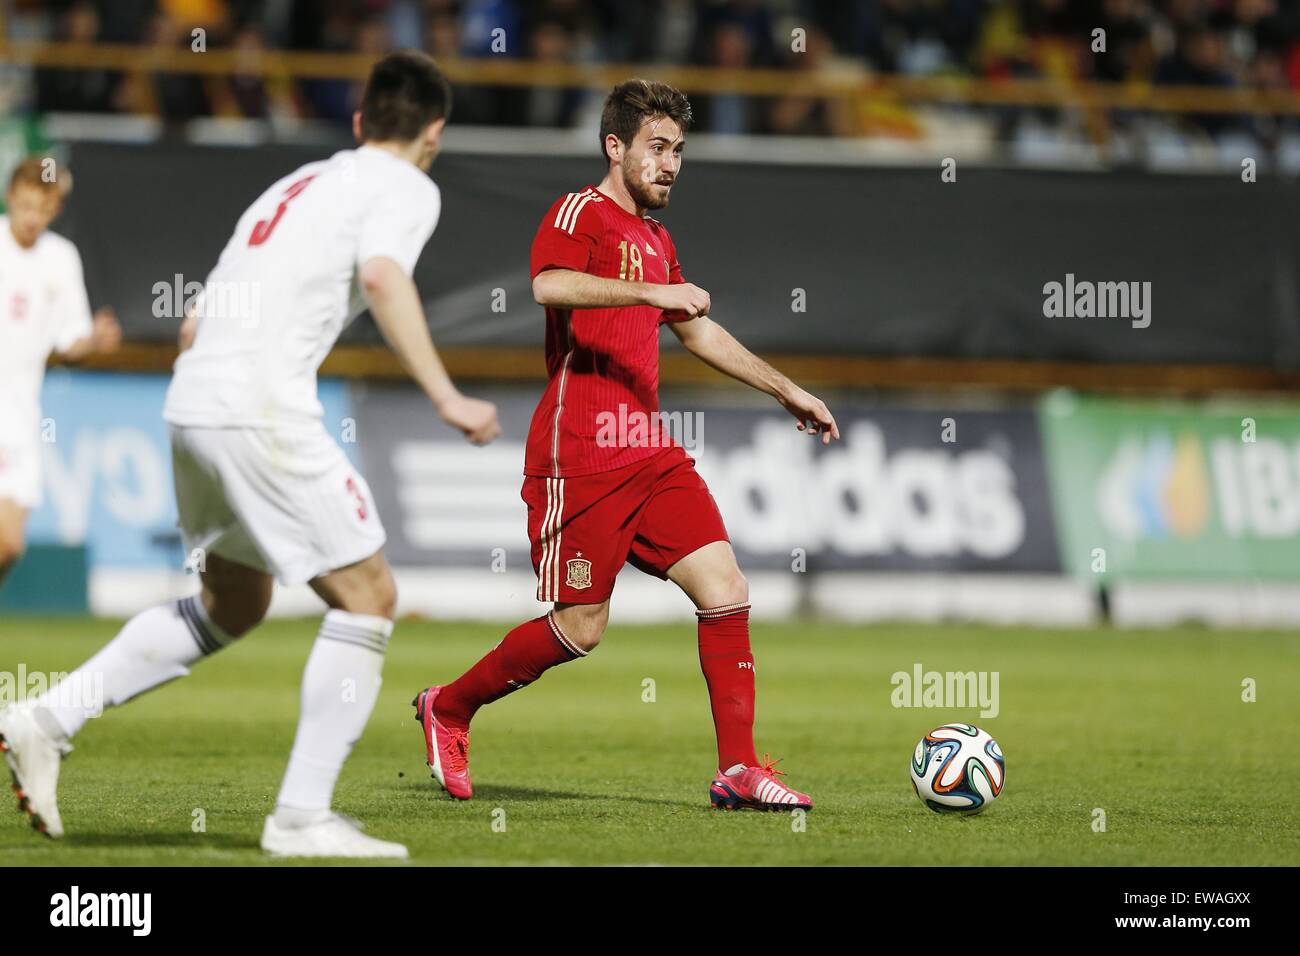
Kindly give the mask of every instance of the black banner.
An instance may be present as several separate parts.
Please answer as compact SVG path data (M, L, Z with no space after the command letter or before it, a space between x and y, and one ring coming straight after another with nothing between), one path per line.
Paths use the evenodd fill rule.
M817 950L840 944L845 934L879 933L888 927L927 937L962 929L953 914L930 915L936 885L960 881L972 915L990 939L1033 942L1057 937L1127 939L1141 945L1160 939L1182 950L1197 942L1220 951L1256 943L1259 931L1279 939L1289 926L1285 908L1292 871L1242 868L1000 868L966 872L950 868L871 868L871 859L858 866L818 872L811 868L791 868L781 876L801 883L799 940ZM277 867L203 868L17 869L0 872L6 896L6 932L15 943L36 940L131 949L143 945L191 944L197 933L210 943L246 944L269 924L289 926L300 945L337 944L342 941L373 945L378 932L388 944L427 943L431 902L428 880L401 864L354 868L295 866L291 877ZM456 911L473 925L494 917L504 898L513 923L571 939L571 929L556 929L546 899L535 892L536 874L515 868L470 869L461 868L454 877L466 894ZM674 867L605 869L600 879L607 888L601 899L602 916L624 925L662 920L655 897L679 888L682 874ZM675 911L704 918L716 917L716 904L708 894L685 894ZM347 905L326 917L321 902L340 896L339 881L345 882ZM453 921L442 939L456 935L463 921ZM920 909L910 922L899 914Z
M1191 176L959 169L956 182L943 182L939 169L794 166L688 160L663 220L672 231L687 277L712 292L716 316L752 347L764 351L1123 362L1235 363L1286 370L1300 367L1300 239L1291 225L1300 217L1300 183L1276 180L1245 184L1236 175ZM204 280L243 208L276 178L331 149L265 145L254 149L168 145L130 146L86 143L72 149L77 189L58 227L80 244L94 303L116 305L130 336L165 338L174 334L174 318L154 316L155 284ZM443 219L416 272L439 344L541 346L543 325L527 277L529 245L543 213L556 197L598 180L603 173L594 149L591 158L448 154L432 169L443 195ZM1048 284L1070 288L1071 300L1049 318ZM1093 307L1073 302L1073 291L1106 284L1098 293ZM362 322L348 338L378 340L374 328ZM1139 292L1148 315L1130 317ZM1098 317L1107 298L1122 314Z

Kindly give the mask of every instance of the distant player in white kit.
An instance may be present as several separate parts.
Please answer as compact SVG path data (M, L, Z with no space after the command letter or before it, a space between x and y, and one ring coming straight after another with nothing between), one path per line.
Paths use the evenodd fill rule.
M480 445L500 434L494 405L460 395L436 356L411 272L440 215L440 194L425 172L437 152L450 104L450 89L433 61L419 52L389 55L374 67L353 125L360 147L305 166L273 185L243 214L204 289L194 344L179 357L163 414L170 427L178 509L186 550L201 569L201 595L144 611L69 679L103 673L105 706L116 705L176 677L256 626L268 611L274 578L288 584L308 582L329 607L303 674L301 719L275 812L265 822L261 847L276 856L406 857L406 847L365 836L356 824L330 810L335 781L378 696L384 652L393 626L397 590L381 550L386 538L367 485L323 426L315 373L346 324L368 305L385 338L445 421ZM52 837L62 832L55 799L59 757L92 711L60 701L54 690L34 702L0 712L0 733L32 823ZM351 700L339 689L356 688Z
M93 353L115 351L122 335L111 310L101 309L92 316L84 282L81 259L73 243L47 229L59 213L70 188L70 176L52 158L33 156L21 162L12 174L5 198L7 213L0 217L0 585L24 552L26 515L42 502L40 395L47 360L52 353L68 363L82 360Z

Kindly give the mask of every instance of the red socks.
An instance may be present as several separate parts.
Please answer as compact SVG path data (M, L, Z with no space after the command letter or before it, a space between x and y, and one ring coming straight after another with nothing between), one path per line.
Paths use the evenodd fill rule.
M436 712L439 720L452 727L467 727L478 709L538 679L546 669L586 655L565 636L554 619L553 612L541 617L525 622L509 632L499 644L459 678L444 688L437 700Z
M725 770L736 764L755 767L759 763L752 743L755 702L755 673L749 638L749 603L697 611L699 658L708 689L717 738L719 770ZM562 633L552 613L526 622L516 627L491 651L440 693L436 708L438 718L449 726L466 728L479 708L535 681L549 668L586 655Z
M699 657L708 688L717 737L719 769L724 771L737 764L758 766L753 742L753 727L755 704L755 673L749 638L749 603L697 611Z

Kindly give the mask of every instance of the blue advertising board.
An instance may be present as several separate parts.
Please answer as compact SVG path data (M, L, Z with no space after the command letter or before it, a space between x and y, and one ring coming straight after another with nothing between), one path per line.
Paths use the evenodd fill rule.
M34 544L86 545L91 568L105 565L120 568L179 567L182 563L166 425L161 416L169 375L134 375L55 368L47 374L42 398L43 504L30 515L27 538ZM327 428L337 435L339 423L350 417L350 400L345 384L336 379L319 383ZM343 449L355 455L355 446L345 443Z

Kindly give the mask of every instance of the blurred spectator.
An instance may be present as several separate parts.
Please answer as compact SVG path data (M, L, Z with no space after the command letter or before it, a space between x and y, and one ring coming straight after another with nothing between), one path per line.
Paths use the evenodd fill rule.
M1228 87L1234 85L1234 78L1225 68L1225 45L1222 37L1207 26L1194 26L1186 29L1180 37L1175 52L1161 60L1156 69L1155 82L1167 85ZM1239 124L1235 118L1221 114L1197 114L1185 115L1186 121L1212 135L1220 133Z
M853 135L858 132L849 114L849 108L845 101L837 98L792 96L778 97L770 106L768 128L773 133L781 135L816 136L840 136ZM855 69L852 65L835 56L834 45L826 33L816 27L807 29L804 52L791 54L789 59L795 68L808 72L829 73Z
M462 12L462 53L467 56L486 57L496 55L519 56L523 48L522 23L518 4L512 0L466 0Z
M230 77L227 87L233 110L237 115L249 118L267 118L270 114L270 100L265 80L258 73L241 71ZM247 22L236 29L233 46L239 57L241 64L252 64L265 49L263 37L257 25Z
M461 25L458 5L452 0L428 0L425 9L425 49L439 61L458 58L462 55ZM452 121L458 125L483 125L493 122L494 97L492 91L484 87L459 84L453 89L452 110Z
M1154 67L1154 51L1150 41L1150 28L1145 16L1145 5L1139 0L1103 0L1095 25L1104 31L1105 48L1096 51L1092 49L1091 30L1087 31L1092 78L1109 82L1119 82L1138 77L1149 77Z
M941 4L916 2L912 0L881 0L876 15L868 19L864 51L870 64L881 72L922 74L939 72L950 64L949 51L943 40L945 12Z
M1233 86L1233 78L1225 68L1225 49L1222 37L1207 26L1197 25L1189 28L1180 36L1176 50L1170 55L1161 60L1157 67L1154 79L1159 84L1190 86Z
M188 28L203 28L209 30L217 29L226 22L228 10L223 0L158 0L159 11L175 22L184 25Z
M319 49L337 52L359 52L378 59L392 48L387 20L379 16L372 16L359 23L354 18L348 4L328 4L328 17L320 26ZM361 95L361 83L346 79L314 79L302 82L303 96L312 117L350 125L351 119Z
M524 91L527 101L525 120L528 126L569 127L581 104L583 93L577 89L538 85ZM548 18L532 26L528 40L530 58L541 63L566 63L572 61L576 43L573 25L558 18Z
M157 0L98 0L95 5L100 15L101 25L100 40L104 42L117 43L139 43L145 40L151 19L157 11Z
M40 69L36 74L36 108L40 111L100 112L111 109L113 93L120 79L116 74L101 70ZM62 40L75 43L92 43L100 37L100 19L98 11L92 3L83 0L72 5L61 17L57 36Z
M169 127L196 117L211 115L211 105L202 76L194 74L158 72L148 76L137 76L132 78L132 90L135 99L148 101ZM187 26L164 13L157 13L148 27L147 38L150 45L163 50L192 50L193 39Z
M773 22L767 6L759 0L728 0L722 3L697 3L698 22L692 60L702 63L717 63L718 59L738 60L743 59L746 65L765 67L776 65ZM726 33L730 36L721 41L723 49L719 48L718 33Z
M738 93L721 93L703 97L698 124L700 129L715 133L744 133L754 128L756 103L754 98ZM710 49L707 54L706 64L730 70L743 70L754 65L754 47L752 35L740 21L727 21L716 24L710 36Z

